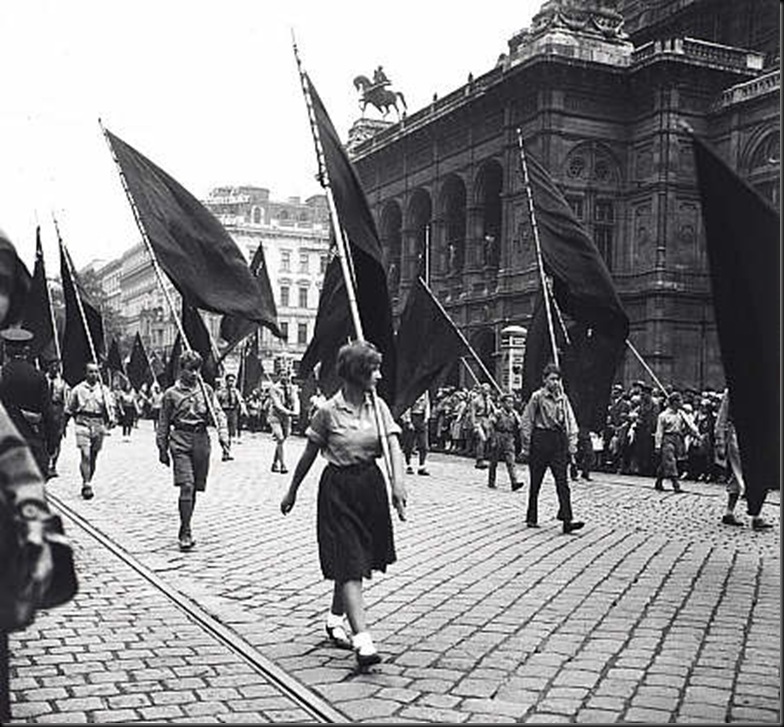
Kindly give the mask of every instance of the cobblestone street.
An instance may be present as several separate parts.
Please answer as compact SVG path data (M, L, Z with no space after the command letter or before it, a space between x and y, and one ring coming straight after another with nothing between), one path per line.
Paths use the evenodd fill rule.
M779 492L770 493L762 514L775 528L761 533L720 524L725 499L723 486L686 482L684 494L654 492L652 480L601 474L572 486L575 515L587 524L577 535L561 535L552 480L546 479L540 501L540 530L526 529L523 519L528 487L512 494L504 471L499 471L499 488L491 491L471 460L435 454L428 461L432 477L408 476L409 521L395 523L398 562L368 583L365 594L371 631L386 660L366 674L355 673L353 654L329 647L323 629L332 587L320 575L315 538L315 496L323 459L310 471L292 514L282 517L278 505L291 476L269 473L273 447L268 434L245 434L232 462L221 463L213 450L212 478L194 513L195 550L184 554L177 549L177 496L169 470L158 464L151 423L144 420L127 443L115 429L99 459L94 501L81 501L73 430L68 432L58 478L49 482L50 493L129 556L123 560L65 515L66 531L75 543L82 588L74 602L40 615L31 629L11 637L13 710L16 721L90 721L223 722L314 721L314 717L256 662L280 671L332 721L407 722L780 722L780 543ZM234 645L219 637L156 584L156 579L237 637ZM288 444L288 466L292 470L304 442L294 437Z

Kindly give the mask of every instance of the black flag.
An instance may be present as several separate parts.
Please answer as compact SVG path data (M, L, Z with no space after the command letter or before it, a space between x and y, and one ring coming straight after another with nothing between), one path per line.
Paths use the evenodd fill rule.
M721 353L727 384L730 390L731 412L738 436L749 509L762 504L767 489L780 487L780 311L781 301L780 216L777 210L748 185L701 140L693 136L697 174L706 234L714 307Z
M415 402L420 395L429 389L442 373L470 351L454 326L419 276L409 292L396 336L397 366L397 384L393 415L398 416Z
M260 298L264 301L266 319L264 325L277 337L284 338L278 326L276 308L264 256L263 245L259 243L249 267L258 284ZM245 338L258 328L258 322L234 315L223 315L220 324L220 336L227 344L220 357L221 361Z
M202 356L203 362L201 371L202 379L214 387L218 369L217 360L214 354L211 336L199 311L183 302L182 309L182 324L186 337L192 348Z
M184 299L191 306L218 313L237 315L267 326L275 319L274 307L270 312L269 301L262 298L258 281L251 273L241 251L217 219L196 198L169 175L129 145L106 130L106 134L120 167L144 228L161 266Z
M150 384L153 382L153 378L150 367L140 334L137 332L134 339L133 345L126 372L132 387L138 391L144 383Z
M107 369L112 372L125 373L122 359L116 339L112 338L107 356L106 363Z
M95 349L96 363L100 364L105 351L102 317L97 307L83 288L76 277L71 275L72 265L69 254L62 243L60 246L60 269L65 307L65 325L62 349L62 360L63 377L69 385L73 386L84 378L86 364L94 360L80 312L79 300L82 306Z
M55 358L54 338L56 334L53 327L52 312L50 298L47 281L39 225L36 229L36 250L34 270L29 290L26 297L22 321L22 327L31 332L34 336L31 346L31 352L33 356L38 356L44 361L49 361Z
M379 385L379 394L389 403L394 403L395 369L394 332L392 325L392 315L385 272L382 260L382 250L374 220L357 175L351 163L317 92L310 79L306 77L322 147L326 171L333 194L339 222L346 234L350 249L356 286L356 300L365 339L376 345L383 356L382 370L383 378ZM352 339L357 336L352 329ZM319 309L323 305L320 298ZM344 289L343 297L347 300Z
M165 386L170 387L176 382L179 374L179 359L183 351L182 340L181 335L178 333L172 346L164 372Z
M241 389L242 395L246 398L251 394L253 390L259 388L260 382L263 375L263 368L259 359L258 330L249 339L243 356L240 363L240 369L238 373L238 383Z
M570 396L579 426L598 431L605 417L613 378L624 353L629 327L629 321L606 265L595 244L544 167L528 154L527 163L545 273L552 277L554 303L551 308L556 344L563 354L562 366L565 386ZM552 357L552 347L543 296L540 290L526 341L523 389L524 400L541 384L542 369Z

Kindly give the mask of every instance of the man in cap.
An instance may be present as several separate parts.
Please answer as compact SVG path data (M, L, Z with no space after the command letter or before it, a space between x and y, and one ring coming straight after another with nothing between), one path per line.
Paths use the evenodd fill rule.
M34 334L22 328L10 328L0 332L4 348L4 362L0 376L0 399L20 433L25 439L44 479L48 478L50 454L54 450L56 438L56 424L51 404L46 376L29 362L30 344Z
M86 366L86 375L84 380L76 385L71 392L65 409L66 425L69 418L74 418L77 444L81 454L80 471L82 478L82 497L87 500L91 499L94 495L91 483L95 472L98 454L100 452L106 431L115 424L115 414L112 394L108 387L101 383L98 364L90 361Z

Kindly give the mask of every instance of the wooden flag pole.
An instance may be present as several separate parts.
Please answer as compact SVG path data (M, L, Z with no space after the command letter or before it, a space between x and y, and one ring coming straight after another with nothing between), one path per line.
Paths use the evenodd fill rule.
M479 380L468 363L465 357L461 357L460 360L463 364L471 376L476 386L480 384Z
M518 144L520 151L521 166L523 174L529 211L535 244L537 261L544 298L548 326L551 342L554 363L558 366L559 360L553 324L549 292L545 274L537 223L535 213L526 157L521 128L517 127Z
M349 306L358 342L365 340L356 298L353 264L350 260L350 252L345 241L333 194L309 89L309 83L305 75L292 29L292 43L315 148L320 180L326 194L336 241L336 247L346 288ZM373 386L371 397L387 476L391 483L394 477L391 456L385 423L381 415L377 392ZM400 519L405 519L403 503L397 508Z
M179 332L186 351L194 351L185 333L181 320L177 314L171 295L165 284L162 271L151 243L129 188L120 164L115 154L110 140L100 118L98 121L111 155L114 161L125 193L131 208L135 220L146 249L151 260L157 281L166 301ZM204 382L199 372L197 376L208 410L216 428L220 431L219 421L212 402L207 394Z
M643 358L628 338L627 338L625 342L628 347L664 394L668 395L667 391L661 382L650 367Z

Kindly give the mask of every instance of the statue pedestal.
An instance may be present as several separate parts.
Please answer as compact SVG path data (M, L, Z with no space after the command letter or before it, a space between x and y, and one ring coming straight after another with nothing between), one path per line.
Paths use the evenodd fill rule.
M346 149L350 154L356 146L366 141L379 132L384 130L394 125L394 122L381 119L374 119L363 117L354 122L349 131Z

